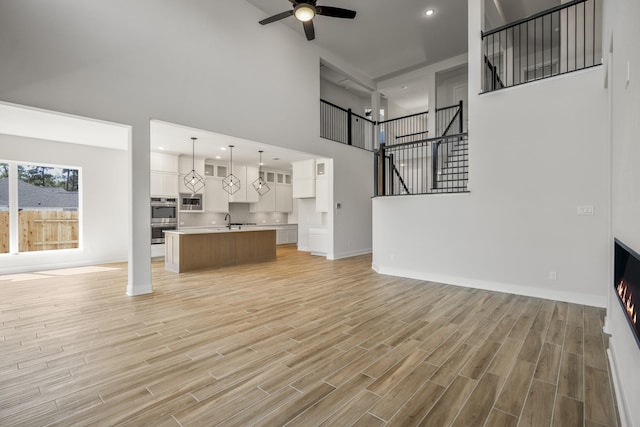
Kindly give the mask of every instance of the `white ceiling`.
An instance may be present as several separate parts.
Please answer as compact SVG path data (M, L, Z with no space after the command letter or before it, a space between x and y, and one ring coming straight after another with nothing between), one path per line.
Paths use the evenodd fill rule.
M319 16L314 18L316 39L310 42L341 58L375 81L379 81L465 53L467 49L467 0L318 0L319 5L340 7L355 10L357 14L355 20L349 20ZM484 0L488 26L492 28L526 17L560 4L560 0ZM405 110L412 112L423 111L427 105L427 80L414 78L384 89L384 95ZM369 96L368 89L336 70L321 67L321 77L336 84L361 97ZM288 0L246 0L264 12L264 18L291 9L292 5ZM267 25L285 25L293 29L292 36L306 40L301 24L293 16ZM423 12L431 8L437 12L432 16L427 18Z
M355 10L357 14L354 20L350 20L318 16L314 19L316 39L310 42L331 52L357 68L372 79L378 79L414 67L432 64L467 51L467 0L403 0L399 1L379 0L318 0L318 5L333 6ZM286 0L246 0L264 12L264 18L291 9L291 3ZM295 36L305 39L301 23L292 17L267 25L287 25L295 31ZM423 12L430 8L436 9L436 14L427 18Z
M263 150L263 167L276 169L291 170L291 162L310 159L317 157L311 154L287 149L231 136L206 131L156 120L151 120L151 151L179 154L192 155L192 137L198 138L195 143L195 156L221 162L228 162L230 155L229 145L234 145L233 152L233 162L258 165L259 161L259 150Z

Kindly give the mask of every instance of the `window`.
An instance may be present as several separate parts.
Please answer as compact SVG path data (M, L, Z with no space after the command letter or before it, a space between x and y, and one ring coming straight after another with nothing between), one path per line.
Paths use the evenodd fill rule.
M8 162L0 164L0 217L2 228L0 232L0 253L30 252L79 248L79 202L80 168ZM17 188L17 207L14 197L8 197L9 188ZM8 218L13 214L18 216L17 224L12 228Z

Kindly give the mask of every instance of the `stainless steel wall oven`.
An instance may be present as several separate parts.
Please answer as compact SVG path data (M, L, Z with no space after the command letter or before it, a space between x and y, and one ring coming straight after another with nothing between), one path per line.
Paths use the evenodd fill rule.
M177 216L178 212L178 204L176 198L167 198L151 197L151 244L164 244L165 240L164 231L177 230L178 222Z

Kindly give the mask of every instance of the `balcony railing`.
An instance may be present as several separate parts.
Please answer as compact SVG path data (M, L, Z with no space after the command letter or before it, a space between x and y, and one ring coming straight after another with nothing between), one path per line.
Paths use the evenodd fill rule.
M321 125L320 132L321 137L345 144L368 150L374 150L375 133L374 135L376 123L347 109L341 107L321 99L320 111L321 115L320 122Z
M380 144L394 145L409 142L421 141L427 138L428 129L427 127L428 111L414 114L384 121L378 122L379 128L379 140Z
M601 64L602 48L601 36L602 32L602 0L574 0L529 17L483 33L482 35L485 67L483 67L483 91L487 92L596 66Z

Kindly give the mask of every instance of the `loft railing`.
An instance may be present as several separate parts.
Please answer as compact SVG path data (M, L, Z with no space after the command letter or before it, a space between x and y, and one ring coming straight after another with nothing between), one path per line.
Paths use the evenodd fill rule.
M374 157L375 191L375 196L385 196L419 194L448 193L458 193L467 192L468 172L468 135L464 133L412 142L408 142L392 145L381 144Z
M602 0L575 0L531 16L486 32L482 33L485 66L483 68L483 91L487 92L596 66L601 64L602 48L601 36L602 32Z
M409 142L419 141L427 138L428 131L427 126L428 112L422 112L402 117L378 122L379 128L379 140L380 144L394 145Z
M374 150L375 130L376 123L364 117L352 112L352 109L346 109L321 99L320 109L321 115L321 122L320 136L337 142L368 150Z
M355 113L350 109L346 109L321 99L320 109L321 117L320 136L337 142L372 151L376 148L379 143L391 145L401 143L421 140L427 137L427 126L428 112L418 113L394 119L378 122L372 121ZM379 142L375 142L377 135Z

